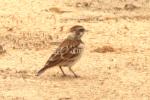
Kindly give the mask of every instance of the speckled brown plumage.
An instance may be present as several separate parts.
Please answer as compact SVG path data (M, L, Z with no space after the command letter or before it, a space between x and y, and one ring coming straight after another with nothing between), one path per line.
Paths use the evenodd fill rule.
M43 73L46 69L56 66L60 66L59 67L61 70L64 76L65 75L66 75L63 70L62 67L65 66L69 67L69 70L73 73L76 78L77 76L71 68L81 56L82 53L84 48L84 44L81 39L82 36L85 30L82 26L76 25L77 26L73 26L70 30L72 30L69 32L71 32L70 34L60 45L50 57L43 68L39 71L38 70L37 76L38 76Z

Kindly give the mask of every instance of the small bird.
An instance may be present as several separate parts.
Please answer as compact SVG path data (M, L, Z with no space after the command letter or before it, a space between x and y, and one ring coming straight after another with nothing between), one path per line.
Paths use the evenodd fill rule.
M83 26L79 25L74 25L76 26L71 27L69 31L70 34L68 36L59 46L55 51L50 57L43 68L39 70L37 74L35 75L37 76L41 75L44 72L49 68L51 68L55 66L59 66L60 69L64 77L65 76L66 76L65 72L63 71L62 67L66 67L65 66L69 68L69 70L73 73L75 77L78 77L76 73L72 70L72 66L78 61L81 56L84 49L84 44L81 39L81 38L86 30L85 29Z

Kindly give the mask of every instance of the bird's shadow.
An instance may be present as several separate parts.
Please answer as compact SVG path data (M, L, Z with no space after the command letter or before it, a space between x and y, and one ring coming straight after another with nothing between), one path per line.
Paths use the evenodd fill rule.
M46 75L44 74L40 76L36 76L36 70L35 72L35 77L36 79L47 80L56 80L54 81L60 80L58 81L63 80L61 81L68 80L84 80L88 78L88 77L84 76L80 76L78 74L76 78L74 75L70 74L62 75L64 74L57 72L59 73L47 74Z
M51 80L55 81L59 80L59 81L72 80L79 80L80 79L81 80L85 78L80 76L76 77L72 75L64 75L66 76L58 74L55 74L53 75L40 76L40 79L45 80Z

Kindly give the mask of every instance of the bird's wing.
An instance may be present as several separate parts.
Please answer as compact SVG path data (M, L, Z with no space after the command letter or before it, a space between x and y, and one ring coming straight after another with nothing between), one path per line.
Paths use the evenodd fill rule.
M75 57L79 55L82 48L81 49L80 44L84 43L80 40L67 40L67 39L62 42L62 43L50 57L43 68L38 71L37 76L38 76L44 72L45 70L49 68L57 65L61 63L66 60L72 60L73 58L73 61Z
M77 47L83 42L80 40L69 40L67 39L62 42L62 43L50 57L46 63L45 66L50 66L48 67L54 66L60 63L65 60L70 59L74 57L78 56L78 55L80 52L80 48Z

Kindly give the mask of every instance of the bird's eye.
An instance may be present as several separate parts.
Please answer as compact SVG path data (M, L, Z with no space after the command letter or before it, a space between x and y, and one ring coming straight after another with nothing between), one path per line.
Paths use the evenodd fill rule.
M80 32L84 32L84 29L79 29Z

